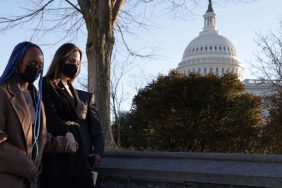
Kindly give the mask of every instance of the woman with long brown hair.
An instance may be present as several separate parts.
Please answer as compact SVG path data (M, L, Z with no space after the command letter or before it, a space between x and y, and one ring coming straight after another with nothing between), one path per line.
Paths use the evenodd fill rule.
M71 43L66 43L60 47L56 52L46 75L43 80L43 100L46 110L47 128L49 132L55 135L63 135L68 131L72 132L79 146L79 150L74 154L52 154L48 153L44 154L43 163L43 168L41 177L41 188L59 188L63 187L74 188L94 188L91 171L94 164L99 164L101 161L104 148L104 144L101 125L98 118L93 94L87 92L83 92L74 88L73 82L80 72L81 65L82 53L78 47Z

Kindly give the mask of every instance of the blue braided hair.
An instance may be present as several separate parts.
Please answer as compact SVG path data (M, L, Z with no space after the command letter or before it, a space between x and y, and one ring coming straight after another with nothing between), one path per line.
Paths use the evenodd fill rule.
M37 45L33 43L25 41L18 44L17 44L13 50L8 62L1 77L0 78L0 84L2 84L14 75L17 71L18 65L23 62L22 61L26 53L30 48L34 47L38 48L41 52L43 55L41 48ZM36 159L38 155L38 143L41 125L41 107L42 87L42 78L43 72L42 70L39 77L38 88L38 93L37 95L33 93L32 94L35 100L34 105L35 109L36 117L33 128L33 142L32 146L34 151L36 151L34 160L37 160Z

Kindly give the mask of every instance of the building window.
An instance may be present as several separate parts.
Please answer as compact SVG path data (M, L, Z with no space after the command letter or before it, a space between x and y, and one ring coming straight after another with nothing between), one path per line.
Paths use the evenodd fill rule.
M204 69L204 73L205 75L207 71L205 67Z
M214 68L210 67L210 73L212 73L213 69Z
M216 68L216 74L220 73L219 72L219 70L217 66Z
M222 68L222 76L224 73L224 68Z

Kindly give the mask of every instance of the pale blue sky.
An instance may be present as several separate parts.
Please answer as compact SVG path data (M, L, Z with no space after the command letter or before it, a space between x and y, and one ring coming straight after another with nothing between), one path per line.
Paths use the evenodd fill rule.
M132 37L127 37L128 45L135 49L146 47L151 47L155 49L154 53L158 55L157 58L147 59L136 59L133 68L128 74L128 76L143 72L145 77L149 75L153 77L160 73L166 74L171 69L176 68L182 57L184 50L191 40L198 36L203 27L203 15L207 9L208 0L201 0L198 7L193 8L193 14L184 19L172 19L160 12L154 14L150 24L155 25L148 30L141 30L137 29L137 36L138 40L133 40ZM243 78L256 78L251 73L250 61L255 61L254 53L257 49L254 41L256 38L255 32L267 33L271 30L275 31L279 28L278 20L282 15L282 0L256 0L251 3L226 3L222 0L213 1L213 8L217 16L217 28L221 34L228 38L234 45L237 51L237 55L245 67ZM0 40L1 44L0 51L0 72L2 73L14 46L18 43L25 40L29 40L32 33L30 28L31 24L4 32L0 32ZM16 1L2 0L0 8L1 15L4 14L14 13L18 11ZM65 40L54 46L42 46L45 56L45 71L46 71L54 53L58 46L69 41ZM85 52L85 31L81 31L80 37L74 41ZM42 39L35 39L33 42L40 44L56 39L57 35L53 33ZM19 2L26 2L23 0L19 0ZM126 78L123 83L127 83ZM86 60L84 53L84 62ZM129 96L132 96L132 92Z
M221 34L228 38L234 45L237 51L237 55L245 67L243 78L255 78L256 76L251 73L250 61L255 62L255 53L258 49L254 41L257 40L256 33L266 33L272 30L276 32L279 26L278 20L282 15L282 1L278 0L258 0L248 4L242 3L233 3L225 4L220 1L216 1L213 4L213 8L217 16L217 28ZM160 44L162 48L158 51L167 58L159 62L154 60L146 65L146 69L157 72L166 73L169 69L177 67L178 63L181 61L184 50L191 40L198 36L203 27L204 22L202 16L207 9L207 1L203 1L203 3L193 12L197 14L186 20L169 21L159 18L161 28L147 35L148 41L153 44L152 46Z

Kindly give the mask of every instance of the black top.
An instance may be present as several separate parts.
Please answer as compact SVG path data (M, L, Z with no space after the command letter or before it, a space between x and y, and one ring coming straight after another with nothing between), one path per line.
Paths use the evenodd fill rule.
M103 155L104 145L102 130L97 111L96 111L94 103L94 98L93 94L86 92L78 91L69 84L70 89L73 95L72 98L60 80L57 85L43 77L42 90L42 99L45 107L47 126L47 131L56 136L60 135L63 136L69 131L73 134L79 146L79 150L75 153L45 153L43 157L43 167L42 176L80 176L89 175L91 172L91 167L88 159L88 155L93 152L102 156ZM87 111L87 115L85 120L79 118L79 105L82 101L88 104ZM69 125L67 121L75 122L80 125Z

